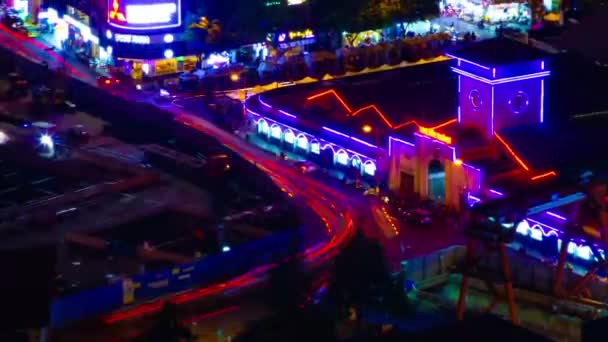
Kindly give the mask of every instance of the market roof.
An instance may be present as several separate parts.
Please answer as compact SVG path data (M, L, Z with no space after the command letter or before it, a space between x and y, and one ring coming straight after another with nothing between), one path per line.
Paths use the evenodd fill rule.
M523 62L535 61L547 57L547 54L533 47L505 37L497 37L497 38L485 40L468 44L459 49L455 49L450 53L456 56L485 66L492 67L508 65Z
M373 134L365 134L361 132L362 125L372 125L376 132L381 133L380 140L385 141L389 134L411 135L414 121L422 125L434 126L456 117L457 99L455 76L450 72L448 63L441 62L374 73L337 79L293 87L280 88L261 95L262 101L274 109L280 109L298 117L296 125L309 125L301 128L314 135L313 126L327 126L355 136L374 144L378 138ZM253 105L257 102L253 99L249 102ZM286 124L290 123L281 118Z

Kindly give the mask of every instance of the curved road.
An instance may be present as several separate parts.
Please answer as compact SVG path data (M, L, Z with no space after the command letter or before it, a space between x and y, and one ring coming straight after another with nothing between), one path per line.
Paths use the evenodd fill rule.
M325 226L327 233L326 239L315 244L302 253L301 257L306 264L312 266L320 264L333 256L341 245L345 243L353 232L353 221L350 214L352 209L348 198L330 187L315 181L282 164L275 158L252 146L238 137L223 130L204 120L181 109L171 106L161 106L175 116L176 120L205 134L213 136L226 146L239 154L269 174L280 188L291 196L298 197L317 214ZM271 264L258 267L240 276L225 282L172 295L146 303L135 305L126 309L112 313L102 319L108 324L128 320L142 315L159 311L166 301L178 304L224 293L259 283L275 265ZM68 70L72 76L91 84L95 84L95 74L82 65L71 63L75 61L66 61L63 57L40 42L11 31L0 24L0 44L12 50L15 54L39 63L46 62L52 69L62 67ZM127 97L131 100L142 100L135 98L133 93L125 94L114 94Z

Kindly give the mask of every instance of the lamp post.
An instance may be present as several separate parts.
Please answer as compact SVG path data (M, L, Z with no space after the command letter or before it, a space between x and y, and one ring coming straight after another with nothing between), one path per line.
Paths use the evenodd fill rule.
M231 73L230 78L231 81L238 85L238 84L241 79L239 74L237 73ZM247 99L247 90L245 82L243 82L244 93L244 97L243 101L244 103Z
M377 149L376 152L376 167L374 173L374 174L376 181L376 191L379 196L380 193L379 188L380 182L380 178L378 170L379 161L381 153L380 153L379 149L380 143L379 145L380 140L379 131L368 124L366 124L362 126L362 131L366 134L372 134L372 132L375 136L375 144Z

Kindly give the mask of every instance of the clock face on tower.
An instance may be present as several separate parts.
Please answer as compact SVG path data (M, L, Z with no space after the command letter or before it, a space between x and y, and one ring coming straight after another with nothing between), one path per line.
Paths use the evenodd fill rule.
M529 99L526 93L522 91L519 91L513 95L508 101L509 107L512 113L517 114L519 114L523 112L527 109L529 103Z
M477 89L474 89L470 91L469 96L469 102L471 106L475 111L479 110L482 106L483 102L482 97L480 93Z

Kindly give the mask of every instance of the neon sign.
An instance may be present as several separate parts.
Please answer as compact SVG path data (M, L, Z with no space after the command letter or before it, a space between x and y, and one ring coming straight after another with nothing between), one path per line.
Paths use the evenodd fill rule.
M112 26L123 29L138 30L163 29L177 27L181 26L181 0L108 0L108 23ZM131 43L142 44L141 42L133 42Z
M446 135L435 131L434 129L425 127L419 126L419 133L437 140L447 144L450 145L452 144L452 137Z
M146 45L150 44L151 40L149 36L137 35L124 34L120 34L116 33L118 34L114 34L115 41L121 43L139 44Z

